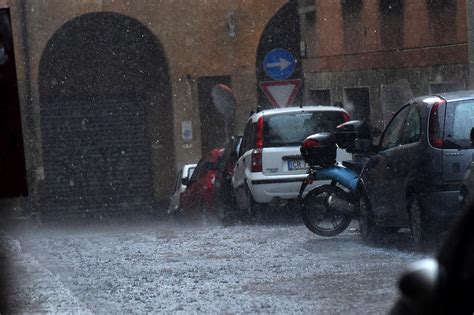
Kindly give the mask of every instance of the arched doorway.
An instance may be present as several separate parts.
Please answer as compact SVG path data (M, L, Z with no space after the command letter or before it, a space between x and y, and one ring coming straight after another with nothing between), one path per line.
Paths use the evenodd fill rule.
M66 212L94 216L149 208L157 198L162 178L172 178L174 173L174 150L171 90L166 57L159 41L149 29L138 21L126 16L109 12L96 12L77 17L62 26L49 40L41 58L39 74L43 155L45 174L45 188L43 200L46 215L56 216Z
M289 0L289 2L282 7L278 11L271 19L266 26L261 36L257 50L256 63L256 74L257 82L268 81L274 80L265 74L263 62L266 55L272 50L278 48L282 48L289 51L297 60L296 68L294 72L288 79L302 79L302 67L300 53L300 42L301 38L299 17L297 10L297 1L293 0ZM264 108L271 108L272 106L270 102L258 85L257 88L258 104ZM302 98L300 93L295 100L293 104L299 104Z

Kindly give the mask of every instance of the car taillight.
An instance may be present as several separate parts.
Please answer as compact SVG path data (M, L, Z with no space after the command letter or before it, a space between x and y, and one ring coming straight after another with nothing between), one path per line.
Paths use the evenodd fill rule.
M440 99L438 102L434 103L432 107L430 112L429 123L429 141L432 146L436 148L443 148L444 141L443 140L443 133L442 126L441 122L444 117L444 111L441 111L442 106L446 104L445 100Z
M320 142L314 139L305 139L302 145L303 148L308 149L314 147L316 147L320 145Z
M263 136L264 132L264 117L262 116L258 119L257 123L256 134L256 142L255 144L257 149L262 149L264 145L264 140Z
M262 172L262 149L255 149L252 151L251 158L251 172Z
M350 120L350 117L348 113L346 112L342 112L343 118L345 123L346 122Z

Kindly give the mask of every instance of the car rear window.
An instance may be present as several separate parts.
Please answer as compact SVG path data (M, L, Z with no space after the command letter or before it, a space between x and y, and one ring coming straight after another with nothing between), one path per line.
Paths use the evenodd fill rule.
M339 111L318 111L316 112L302 112L278 114L265 117L264 128L264 146L267 147L292 146L300 145L307 136L321 132L333 132L339 124L343 123L344 121L343 113Z
M448 111L446 119L445 142L445 148L466 148L471 147L470 140L470 132L474 125L474 100L448 103Z

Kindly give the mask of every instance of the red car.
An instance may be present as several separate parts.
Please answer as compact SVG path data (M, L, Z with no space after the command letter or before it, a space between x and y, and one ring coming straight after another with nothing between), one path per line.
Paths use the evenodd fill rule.
M214 187L216 176L218 163L222 156L224 149L219 148L212 150L203 156L198 163L190 180L184 179L183 184L187 186L185 191L181 194L180 201L181 208L184 213L191 214L199 213L213 208L213 205L216 197Z

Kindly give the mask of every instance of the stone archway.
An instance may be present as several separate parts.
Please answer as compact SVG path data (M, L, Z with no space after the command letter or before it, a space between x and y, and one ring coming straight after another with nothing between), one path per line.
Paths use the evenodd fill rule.
M64 24L49 40L41 58L39 71L43 160L45 172L45 189L42 202L46 215L55 216L67 208L69 213L101 215L149 208L159 197L163 178L173 178L175 162L173 131L173 113L167 60L162 47L155 35L145 26L133 18L110 12L96 12L80 16Z

